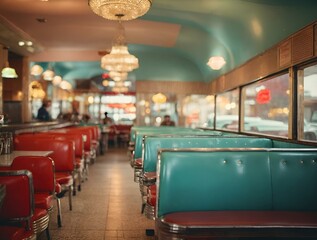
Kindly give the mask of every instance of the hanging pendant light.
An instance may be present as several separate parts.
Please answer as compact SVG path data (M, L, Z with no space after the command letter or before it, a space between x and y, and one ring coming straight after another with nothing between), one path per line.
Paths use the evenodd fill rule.
M9 66L9 62L7 61L5 66L2 70L1 74L3 78L17 78L18 76L14 68L12 68Z
M123 20L132 20L142 16L147 13L151 6L153 0L88 0L88 3L93 12L98 15L109 20L117 20L119 16Z
M119 33L115 40L110 53L102 57L101 62L101 67L109 71L118 72L130 72L139 67L139 63L137 58L129 53L128 48L126 44L125 39L124 29L121 23L121 21L119 21Z
M49 63L48 64L47 70L44 71L42 75L43 79L47 81L52 81L55 75L55 73L52 66L52 63L51 62Z
M31 75L34 76L40 76L43 72L43 68L39 65L36 64L32 66L30 72Z
M127 80L128 74L127 72L118 72L113 71L109 72L109 74L110 78L114 80L115 81L123 81Z

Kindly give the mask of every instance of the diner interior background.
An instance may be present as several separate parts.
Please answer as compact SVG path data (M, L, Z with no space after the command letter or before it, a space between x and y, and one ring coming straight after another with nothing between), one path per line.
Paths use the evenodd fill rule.
M21 1L1 0L0 5L0 21L1 65L7 62L18 71L18 79L2 79L2 91L3 111L12 123L17 123L34 121L34 117L43 100L48 98L52 100L51 114L54 120L61 114L71 113L75 109L81 114L89 114L94 122L103 117L103 112L107 111L116 123L131 124L136 121L139 125L158 125L165 114L169 114L178 125L192 126L208 126L214 118L212 105L214 99L206 85L220 76L243 64L251 58L258 55L316 19L317 1L253 0L173 0L154 0L150 9L144 16L132 21L122 21L130 53L139 59L139 68L129 73L127 78L118 89L108 72L100 67L101 56L108 55L120 29L118 21L107 20L93 13L88 5L87 0L27 0ZM211 56L222 56L227 63L219 70L213 70L206 64ZM200 89L193 94L189 91L180 91L170 83L189 84L191 90L196 85ZM51 69L65 84L56 83L51 79L45 80L42 73ZM32 69L35 65L43 69L41 74L32 74ZM153 83L152 88L144 89L149 82ZM227 103L223 102L223 108L227 109ZM163 94L163 99L159 98L157 94Z

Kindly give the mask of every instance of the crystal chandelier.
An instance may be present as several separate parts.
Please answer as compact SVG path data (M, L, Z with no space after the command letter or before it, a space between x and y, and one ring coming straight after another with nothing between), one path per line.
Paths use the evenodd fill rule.
M138 59L133 55L129 54L128 48L125 42L124 29L119 20L119 34L115 41L115 42L112 47L110 54L105 55L101 59L101 67L111 72L111 71L116 72L130 72L139 67Z
M112 47L110 54L108 54L102 57L101 62L101 67L109 71L124 72L130 72L139 67L138 60L135 56L130 54L128 51L128 47L123 45L117 45Z
M104 18L111 20L117 20L119 16L122 20L132 20L144 15L149 9L151 7L152 1L153 0L88 0L89 5L93 12L98 15Z
M114 80L115 81L123 81L127 80L128 73L126 72L118 72L113 71L109 72L109 74L110 78Z

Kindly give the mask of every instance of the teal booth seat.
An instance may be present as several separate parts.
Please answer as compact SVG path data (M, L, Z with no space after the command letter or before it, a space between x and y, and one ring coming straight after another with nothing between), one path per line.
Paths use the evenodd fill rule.
M220 135L208 136L195 135L187 136L181 136L177 135L169 136L157 135L159 136L145 136L144 141L143 172L156 172L157 158L158 150L162 148L166 149L187 148L272 148L273 144L272 140L265 138L254 137L229 135L219 136Z
M157 153L159 149L163 148L167 149L180 148L311 148L310 146L293 143L285 142L277 140L273 140L268 138L262 137L255 137L230 133L225 133L214 131L216 132L210 131L208 136L206 131L206 136L201 135L193 133L187 135L179 136L182 134L176 135L172 135L168 136L160 135L152 136L154 135L145 136L144 138L143 149L144 153L143 158L143 168L144 172L152 172L156 171L157 157Z
M213 132L217 132L220 134L228 134L226 133L222 133L221 131L202 129L196 128L180 127L160 126L161 127L147 126L134 126L131 128L130 137L130 141L131 143L135 143L136 139L136 133L145 132L151 132L155 133L157 132L174 134L175 133L184 131L185 132L199 132L203 134L204 133Z
M253 210L260 209L267 210L272 209L272 194L269 158L266 150L248 151L231 151L228 149L196 150L185 151L167 150L160 151L158 166L159 172L157 206L157 218L169 213L188 211L232 210Z
M221 149L163 149L159 151L157 191L157 219L169 214L177 212L208 211L256 210L263 211L295 211L313 212L317 210L317 149L313 148L309 149L300 148L286 149L242 149L225 148ZM317 216L312 220L317 228Z
M289 149L285 150L273 149L269 151L270 166L271 168L272 185L273 209L280 210L317 211L317 155L316 151L310 149L298 151L297 149Z
M191 135L207 135L212 136L216 135L217 136L221 136L222 134L221 132L217 131L205 131L198 129L185 128L171 127L161 127L163 128L159 128L147 130L139 130L135 132L135 138L134 155L134 159L141 158L142 156L142 145L144 136L151 135L151 136L160 135L184 135L182 136Z
M187 130L196 130L194 129L183 127L176 127L162 126L156 127L158 126L134 126L131 128L130 135L130 141L131 143L135 143L136 132L143 131L155 131L153 132L160 131L174 131L175 129L182 130L182 129Z

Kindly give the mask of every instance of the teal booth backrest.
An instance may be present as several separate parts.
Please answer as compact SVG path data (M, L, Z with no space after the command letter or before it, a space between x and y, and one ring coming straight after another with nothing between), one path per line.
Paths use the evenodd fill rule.
M143 140L144 136L148 136L150 135L152 136L157 135L155 136L162 135L173 135L171 134L178 135L190 135L188 134L203 135L201 134L213 136L215 135L220 136L222 132L216 131L205 131L198 129L187 128L177 127L155 127L157 128L146 130L140 130L136 132L135 142L134 159L141 158L142 156L142 152Z
M168 137L158 136L151 136L145 137L144 144L143 168L144 172L152 172L156 171L157 157L158 150L161 148L169 149L178 148L272 148L272 140L266 138L262 138L242 136L236 137L238 136L197 136L193 135L191 136L172 136Z
M309 149L301 150L297 149L292 151L292 149L282 150L276 150L272 149L269 154L271 165L273 200L273 205L274 209L285 210L305 210L316 211L317 209L317 149Z
M312 148L312 146L300 144L298 143L294 143L285 141L277 140L272 140L273 142L273 148Z
M180 130L184 130L188 131L189 130L196 131L196 129L181 127L176 127L162 126L156 127L158 126L134 126L131 128L130 135L130 142L135 142L136 134L138 132L140 132L145 131L143 132L160 131L164 132L167 131L172 131L176 129ZM200 131L202 131L201 129Z
M161 150L159 155L158 170L159 174L158 179L157 217L173 212L188 211L225 210L253 210L258 209L267 210L272 209L272 204L270 174L270 170L268 152L264 150L250 151L236 151L213 149L202 151L195 150L185 151L170 150Z

